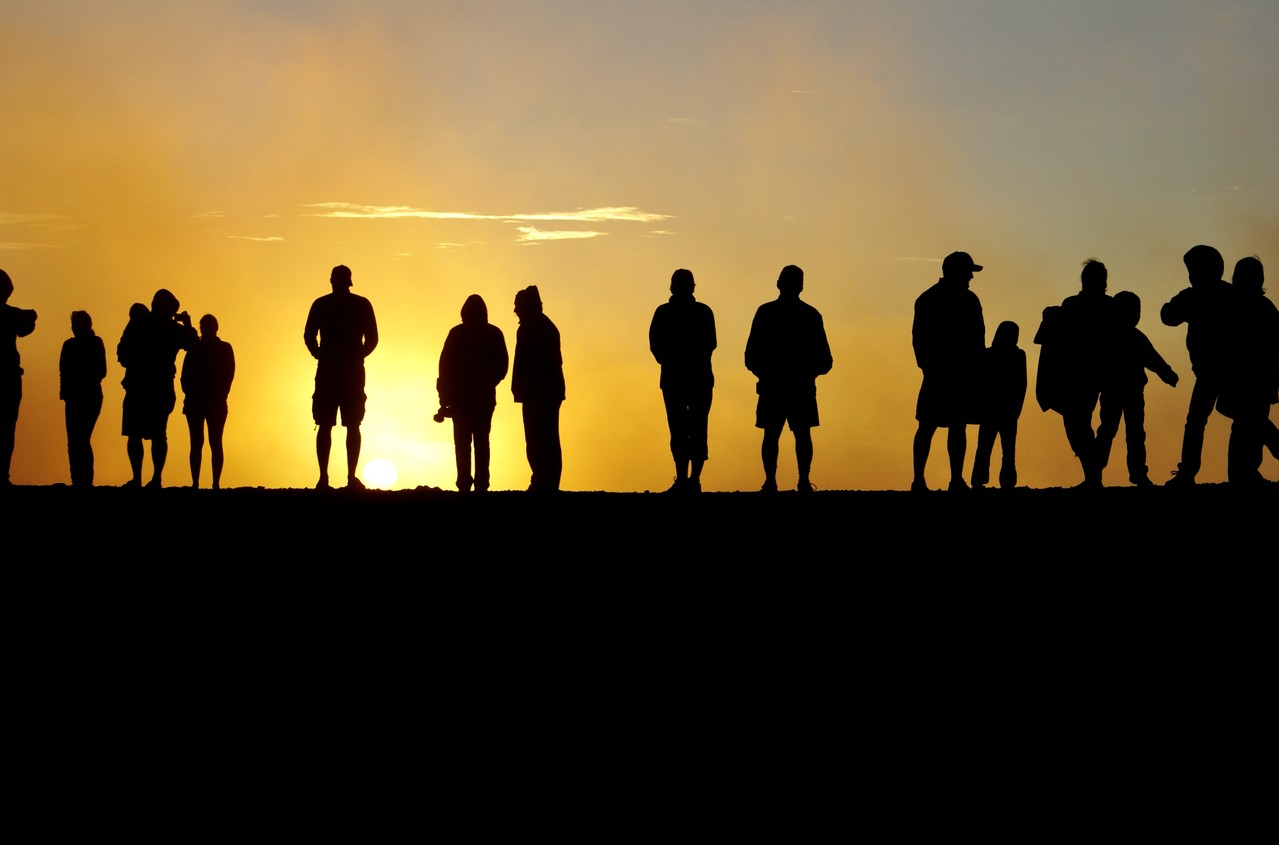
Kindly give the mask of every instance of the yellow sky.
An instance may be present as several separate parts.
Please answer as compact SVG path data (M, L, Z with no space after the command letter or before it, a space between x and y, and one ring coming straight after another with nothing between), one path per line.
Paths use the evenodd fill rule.
M370 360L363 458L393 461L402 487L453 485L451 430L431 421L438 352L467 295L478 292L513 346L515 290L536 283L563 339L568 398L561 414L567 490L665 490L672 475L656 365L647 351L647 326L675 267L691 268L720 329L706 490L756 489L761 481L752 379L741 360L751 317L786 263L806 269L805 299L823 312L836 364L820 382L813 479L820 489L905 489L918 382L909 336L913 299L936 279L943 255L964 248L988 268L974 280L990 334L1001 319L1019 322L1034 378L1039 311L1077 290L1080 262L1095 255L1110 266L1112 291L1134 289L1145 303L1142 327L1185 380L1175 391L1156 381L1147 390L1150 467L1158 482L1175 466L1191 376L1182 332L1158 325L1157 308L1186 283L1180 255L1193 243L1214 243L1226 257L1278 258L1279 107L1271 96L1279 22L1272 3L1067 4L1051 9L1000 3L280 3L12 2L1 10L0 263L17 285L11 304L40 311L37 333L18 342L26 373L12 480L25 485L68 481L56 363L72 310L89 310L109 352L105 407L94 438L100 484L127 480L115 348L131 304L169 287L193 316L213 312L237 355L223 484L298 488L314 484L313 364L300 339L310 301L326 292L329 268L344 262L377 311L383 341ZM1036 487L1076 484L1081 477L1056 417L1029 403L1022 419L1021 482ZM493 427L493 487L519 490L528 484L519 413L503 383ZM1202 480L1224 480L1225 423L1211 422ZM169 484L187 482L185 422L171 418ZM782 439L781 484L795 481L789 434ZM938 487L946 478L940 437L928 477ZM1124 482L1121 445L1106 479Z

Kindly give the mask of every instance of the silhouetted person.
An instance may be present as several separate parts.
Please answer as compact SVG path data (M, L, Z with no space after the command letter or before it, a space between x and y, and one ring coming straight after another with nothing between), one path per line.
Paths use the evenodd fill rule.
M1034 342L1043 346L1037 380L1037 396L1043 410L1055 410L1061 414L1068 442L1080 462L1085 477L1081 488L1099 488L1102 484L1103 462L1099 453L1092 421L1101 392L1104 375L1112 363L1116 320L1112 298L1106 294L1108 271L1103 263L1092 258L1084 263L1081 275L1081 291L1065 299L1060 306L1046 308Z
M70 318L73 336L65 341L61 349L59 365L60 379L60 398L64 401L65 421L72 486L91 487L94 481L94 457L91 439L103 402L101 383L106 373L106 360L103 340L94 332L90 315L84 311L73 311Z
M1187 324L1187 347L1195 378L1186 419L1180 462L1169 486L1194 486L1200 466L1205 428L1219 397L1229 358L1231 323L1235 312L1233 287L1223 279L1225 263L1217 249L1204 245L1196 245L1183 256L1190 284L1161 308L1161 321L1168 326Z
M0 471L0 487L10 487L9 473L14 446L16 426L22 395L22 370L16 343L17 337L25 337L34 331L38 314L33 310L16 308L7 304L14 287L10 276L0 269Z
M486 304L478 294L471 294L461 308L462 323L450 330L441 352L437 385L441 411L452 417L457 473L456 485L459 491L487 492L490 481L490 430L496 402L495 387L507 374L509 361L504 336L499 328L489 323ZM474 451L474 476L471 471L472 447Z
M200 338L186 354L180 380L184 393L183 413L186 417L190 436L189 462L193 487L198 489L206 425L211 455L213 489L220 489L220 478L224 463L223 434L228 413L227 401L235 373L235 360L232 346L218 337L219 323L213 315L207 313L199 320Z
M1141 313L1141 300L1134 292L1121 291L1112 298L1116 323L1111 352L1112 356L1103 378L1100 399L1100 418L1096 433L1096 454L1101 470L1106 467L1121 418L1124 422L1129 480L1134 486L1151 487L1146 460L1146 437L1144 427L1144 390L1148 380L1146 370L1156 373L1167 385L1175 387L1179 377L1157 351L1144 333L1137 327Z
M1264 269L1258 257L1248 257L1237 262L1232 278L1236 310L1231 329L1231 360L1224 379L1217 409L1232 419L1228 456L1228 476L1231 484L1255 484L1263 480L1259 471L1265 447L1279 459L1279 430L1269 418L1270 406L1279 400L1279 310L1264 294Z
M1000 439L1002 456L999 482L1002 489L1014 489L1017 483L1016 452L1017 430L1027 387L1026 353L1018 346L1019 328L1015 322L1003 321L997 328L991 346L984 352L981 368L979 417L980 425L972 473L972 486L976 489L984 488L989 481L989 464L996 436Z
M560 407L565 398L565 389L559 331L549 318L545 317L537 286L531 286L516 293L514 310L519 319L511 385L515 403L521 403L526 443L526 452L531 471L530 492L553 492L559 489L562 467L562 453L559 432Z
M925 471L933 436L938 428L946 428L950 475L949 489L956 492L969 489L963 479L963 466L967 447L966 425L978 421L977 403L980 363L985 347L984 321L980 299L968 288L974 273L982 270L966 252L953 252L942 261L942 278L916 299L912 335L914 353L923 377L916 408L917 431L914 438L912 491L927 491Z
M330 489L328 469L333 429L341 410L342 425L346 428L347 488L360 490L365 488L356 475L361 445L360 425L364 417L366 404L364 359L376 348L379 338L373 307L367 299L350 292L353 283L351 269L339 264L330 273L332 292L315 300L310 309L304 329L304 343L317 362L312 408L313 418L317 426L316 449L319 473L316 489Z
M117 347L117 358L126 371L123 382L126 392L123 406L122 433L127 439L127 450L132 472L130 487L140 487L144 453L143 440L150 440L154 474L147 487L158 488L162 486L162 474L167 456L167 421L176 404L174 385L177 352L191 348L198 338L186 312L178 313L179 301L170 291L161 288L154 296L149 314L137 304L130 311L130 320Z
M714 382L711 361L717 342L713 312L707 305L696 301L693 294L695 287L693 274L685 269L677 269L671 277L669 301L656 309L649 330L650 350L661 367L660 382L670 435L670 448L676 471L675 482L668 492L701 493L700 476L708 455L707 432Z
M755 314L745 350L745 365L757 378L756 427L764 430L761 452L765 480L760 492L775 492L779 442L783 426L788 424L794 437L798 474L797 491L804 493L813 491L809 476L813 455L811 428L820 425L816 395L816 378L829 372L833 361L822 318L818 310L799 299L804 287L804 273L798 266L788 265L781 270L776 284L779 294L777 298L760 306Z

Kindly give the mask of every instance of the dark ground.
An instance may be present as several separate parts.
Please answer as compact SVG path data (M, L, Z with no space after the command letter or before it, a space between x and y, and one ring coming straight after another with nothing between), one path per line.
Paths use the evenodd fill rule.
M1035 490L969 495L821 491L810 496L713 493L686 500L655 494L567 493L548 498L513 492L471 498L436 490L362 493L243 489L225 491L17 488L1 496L7 698L16 735L32 749L21 766L27 784L63 784L69 769L103 795L127 760L154 776L148 794L182 806L191 781L166 775L196 769L239 797L259 795L274 806L285 782L335 788L341 803L368 790L377 803L418 805L424 792L478 820L496 811L480 795L530 795L521 824L597 805L613 825L686 800L736 820L756 819L755 802L795 801L782 826L789 833L816 808L866 805L903 824L937 812L953 827L968 813L1002 818L1013 805L1036 809L1038 830L1109 794L1129 806L1140 783L1162 797L1151 816L1182 819L1177 803L1203 800L1205 779L1218 782L1256 750L1273 662L1276 488L1246 494L1209 484L1190 490ZM1230 794L1246 799L1250 786L1230 781Z

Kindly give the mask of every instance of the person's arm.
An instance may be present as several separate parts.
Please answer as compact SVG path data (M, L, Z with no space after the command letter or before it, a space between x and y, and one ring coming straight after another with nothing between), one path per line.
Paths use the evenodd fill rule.
M98 335L93 335L93 366L90 375L95 382L101 382L105 377L107 371L107 367L104 343Z
M16 330L17 337L24 337L29 335L34 331L37 318L37 311L30 309L17 309Z
M320 348L318 340L319 328L317 310L318 301L312 305L309 311L304 330L304 342L311 355L318 360L320 356Z
M649 341L650 351L657 363L663 364L666 352L665 341L665 334L662 317L662 310L660 306L655 312L650 324L649 335Z
M1179 380L1178 375L1156 350L1150 340L1144 334L1139 332L1140 336L1140 349L1142 364L1145 368L1159 376L1166 384L1175 387Z
M1175 295L1169 302L1162 306L1160 313L1161 321L1166 325L1172 327L1178 326L1188 321L1188 301L1193 289L1186 289Z
M363 344L362 351L363 357L368 357L378 345L379 338L375 315L370 302L368 309L366 324L363 337Z
M815 375L819 376L829 373L833 365L833 358L821 317L819 313L816 320L815 349Z

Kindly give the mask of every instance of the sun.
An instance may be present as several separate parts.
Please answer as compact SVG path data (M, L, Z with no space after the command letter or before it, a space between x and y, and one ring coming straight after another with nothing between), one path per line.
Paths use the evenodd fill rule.
M361 477L367 487L378 489L389 489L394 486L398 479L398 473L394 464L385 458L378 458L365 463Z

